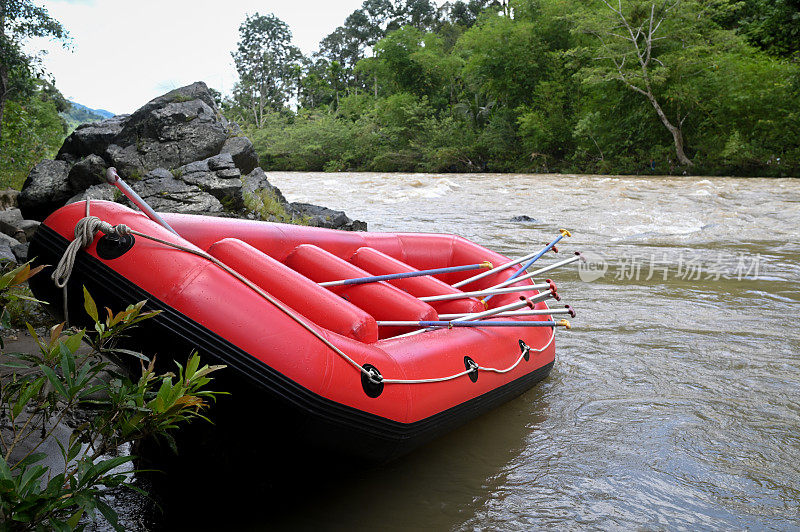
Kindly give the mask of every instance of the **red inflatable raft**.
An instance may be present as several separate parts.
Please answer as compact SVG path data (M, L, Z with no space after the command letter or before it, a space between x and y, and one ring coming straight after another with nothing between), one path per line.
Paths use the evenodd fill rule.
M418 322L435 321L440 315L485 312L484 303L471 297L426 303L419 297L462 293L451 285L476 274L470 271L338 287L319 286L326 281L486 262L501 265L508 259L462 238L444 234L360 233L235 219L173 214L162 215L177 235L131 209L112 202L93 201L90 214L112 225L124 224L135 231L167 242L163 243L135 235L97 234L92 244L78 253L67 289L72 321L83 315L81 288L84 284L99 304L116 309L147 298L149 308L164 311L156 318L143 323L150 329L136 338L152 350L184 360L189 349L197 349L206 363L228 365L220 375L234 402L246 400L268 420L277 411L292 424L292 431L354 456L383 460L399 455L524 392L549 373L554 361L553 327L460 327L431 329L408 335L421 327L381 326L382 321ZM43 264L56 265L73 239L76 225L86 215L84 202L64 206L44 221L30 247L30 255ZM30 281L35 295L61 309L62 293L44 272ZM491 308L548 297L533 289L494 296L487 305ZM470 284L465 290L485 289L507 279L518 269L518 265ZM546 314L531 318L509 317L502 320L553 319ZM546 310L544 300L534 306Z

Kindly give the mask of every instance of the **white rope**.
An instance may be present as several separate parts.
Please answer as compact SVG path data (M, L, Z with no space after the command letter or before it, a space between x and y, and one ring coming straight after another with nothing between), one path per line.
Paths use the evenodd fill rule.
M438 378L424 379L382 379L380 382L394 384L414 384L444 382L455 379L472 373L476 370L503 374L511 371L517 367L529 351L543 352L552 344L555 334L555 329L551 327L551 336L546 345L541 348L532 348L526 345L519 357L512 365L504 369L491 368L478 365L472 368L453 375Z
M130 234L130 230L126 225L122 224L114 226L93 216L87 216L78 221L74 231L75 239L70 243L51 276L55 283L60 288L64 288L67 284L72 272L77 254L82 248L87 247L93 242L95 234L100 231L106 234L110 234L115 233L121 236L126 234Z
M88 204L86 207L87 216L77 222L75 230L75 239L70 243L51 277L60 288L65 288L71 274L78 251L91 244L97 231L107 234L115 233L121 235L130 234L154 241L195 255L207 259L233 276L281 311L309 332L347 362L366 375L372 383L401 384L417 384L449 381L469 374L477 370L498 373L508 373L519 365L521 361L530 350L540 352L546 350L554 341L555 331L552 327L550 339L544 347L537 349L526 346L514 364L504 369L490 368L477 365L472 368L450 376L427 379L389 379L383 378L368 370L354 360L293 312L294 311L250 281L238 272L204 251L191 248L136 231L123 224L114 226L93 216L88 216Z

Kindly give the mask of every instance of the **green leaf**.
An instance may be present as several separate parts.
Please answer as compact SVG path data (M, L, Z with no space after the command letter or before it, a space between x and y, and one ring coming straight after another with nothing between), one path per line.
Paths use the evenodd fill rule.
M83 286L84 300L84 307L87 313L95 322L99 321L97 306L85 286Z
M66 347L73 353L77 352L78 349L85 334L85 330L81 330L75 334L71 335L65 340L63 342Z
M20 362L15 362L11 361L13 362L8 362L0 363L0 366L18 369L26 369L29 367L27 364Z
M126 354L142 360L148 362L151 360L146 356L141 353L127 349L117 348L107 350L111 352L116 353Z
M13 414L16 418L25 407L32 397L33 397L39 393L44 383L44 378L40 377L34 381L27 384L21 392L19 397L13 408Z
M124 532L124 528L118 522L118 516L116 512L108 505L104 502L98 497L95 501L97 508L100 512L111 525L115 530Z
M77 523L73 526L66 522L65 522L52 517L48 519L48 523L53 531L58 532L70 532L77 527Z
M42 460L47 457L47 453L34 453L28 456L19 462L13 467L16 469L22 469L26 467L31 464L35 463Z
M64 398L69 399L69 396L62 382L51 368L42 364L39 365L40 370L44 373L53 386Z
M13 480L12 475L7 463L0 453L0 479L5 480Z
M80 520L84 512L83 508L80 508L71 516L67 522L67 525L73 530L77 527Z

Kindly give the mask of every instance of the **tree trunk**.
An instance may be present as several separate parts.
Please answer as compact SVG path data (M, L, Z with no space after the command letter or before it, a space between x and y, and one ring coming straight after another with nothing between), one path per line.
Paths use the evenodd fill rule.
M680 164L686 166L693 166L693 162L687 157L684 151L684 141L681 128L672 124L653 95L650 90L646 95L656 111L663 124L673 136L674 143L677 157Z

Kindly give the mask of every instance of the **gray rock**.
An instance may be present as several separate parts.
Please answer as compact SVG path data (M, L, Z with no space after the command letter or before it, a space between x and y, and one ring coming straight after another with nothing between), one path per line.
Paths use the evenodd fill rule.
M259 164L258 157L252 144L248 138L241 136L233 137L226 140L221 150L221 153L230 153L234 162L236 167L240 170L241 174L246 175L253 171Z
M56 159L73 162L89 155L103 155L107 147L120 132L130 115L118 115L111 118L97 122L79 125L76 129L65 141L58 153Z
M17 198L19 194L18 190L11 188L9 188L4 190L0 191L0 210L5 210L17 207Z
M126 120L122 129L105 152L107 160L125 174L143 173L156 168L174 168L218 154L228 137L228 123L216 109L213 99L204 83L199 82L192 85L178 89L153 100L135 112Z
M367 227L366 223L358 220L352 220L342 211L338 211L323 207L305 203L293 202L288 205L288 210L293 216L293 218L298 219L310 226L355 231L366 231Z
M4 263L8 261L17 264L17 259L8 243L4 241L0 241L0 264Z
M107 165L102 157L94 154L90 154L75 164L70 170L68 176L70 187L75 191L81 191L98 184L106 182L104 177L107 167Z
M291 214L287 211L288 203L278 188L273 186L268 180L265 172L259 167L241 178L242 184L235 197L235 206L241 210L255 214L258 218L270 221L291 222Z
M23 263L27 261L29 244L27 243L21 243L11 247L11 250L16 259L16 262L19 264Z
M177 168L172 174L176 178L189 184L194 185L222 201L235 201L236 194L242 185L241 174L234 164L231 154L226 153L221 154Z
M121 193L114 187L107 184L103 185L98 183L98 185L94 185L83 191L71 197L65 204L69 204L81 201L85 201L87 198L91 200L98 200L115 201L121 198Z
M59 160L45 160L35 166L28 176L18 197L19 207L25 219L42 220L53 211L63 205L66 200L73 194L68 181L69 163Z
M262 169L258 167L258 158L252 143L241 135L241 128L227 121L217 110L213 97L204 83L199 82L170 92L152 100L130 115L120 115L104 121L79 126L66 140L55 161L46 161L37 166L28 177L19 198L22 217L39 221L64 204L88 199L110 200L131 204L113 188L101 183L107 166L115 166L120 174L154 209L170 212L242 216L250 218L287 222L300 220L323 227L364 228L364 223L352 221L339 211L315 207L305 204L289 205L279 189L271 185ZM6 231L24 241L35 228L35 223L21 228L11 223Z
M4 211L0 211L0 231L5 235L12 237L20 242L27 242L33 235L41 222L30 220L24 220L19 209L14 208Z
M0 234L0 243L4 243L10 247L15 246L21 243L16 239L15 238L5 234L1 233Z
M41 222L33 220L23 220L18 227L18 231L11 236L23 243L27 242L33 237L37 230Z
M537 222L539 221L530 216L526 215L518 215L511 218L512 223L513 222Z
M0 211L0 232L13 236L19 229L19 225L23 220L21 212L18 208L11 208L11 209Z
M188 184L173 177L171 173L163 168L159 168L146 174L144 178L131 184L131 186L155 211L194 214L208 214L222 212L223 207L219 200L210 194L204 192L197 186Z

